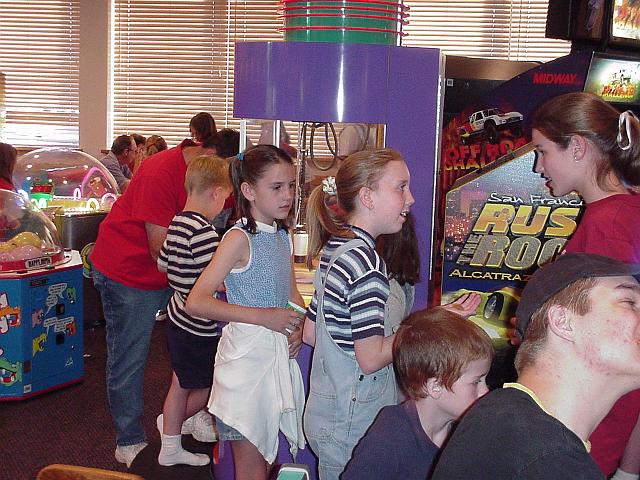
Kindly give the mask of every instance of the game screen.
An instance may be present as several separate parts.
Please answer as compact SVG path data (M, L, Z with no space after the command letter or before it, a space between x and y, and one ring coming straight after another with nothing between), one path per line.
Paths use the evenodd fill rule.
M632 44L640 45L640 2L633 0L614 0L611 21L611 37L612 42Z
M636 104L640 103L639 93L640 81L640 62L622 58L606 57L594 53L585 84L585 91L599 96L604 100L611 103L617 103Z

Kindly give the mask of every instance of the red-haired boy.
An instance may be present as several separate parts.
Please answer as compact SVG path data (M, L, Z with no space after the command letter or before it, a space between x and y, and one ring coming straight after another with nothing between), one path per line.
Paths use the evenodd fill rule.
M375 478L411 480L424 480L432 468L433 461L449 434L452 426L476 400L488 392L485 380L494 354L494 350L490 339L483 330L462 316L440 307L415 312L405 319L397 331L393 346L394 368L398 384L408 398L404 403L383 408L370 428L355 448L352 457L341 476L342 480L368 479Z

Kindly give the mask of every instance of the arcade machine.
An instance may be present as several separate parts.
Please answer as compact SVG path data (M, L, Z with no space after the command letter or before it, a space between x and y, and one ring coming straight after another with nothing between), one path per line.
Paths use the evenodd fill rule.
M65 250L59 239L55 226L35 205L20 195L0 189L0 401L19 400L82 381L84 373L83 364L83 337L82 264L78 252Z
M505 347L510 318L514 315L523 286L533 271L559 253L575 228L583 209L582 200L574 194L559 198L551 196L542 177L531 170L536 158L533 147L529 144L458 180L446 195L445 209L443 278L442 287L442 303L449 303L465 293L478 292L483 299L472 319L494 339L497 347Z
M84 280L84 315L85 325L89 328L103 323L102 308L99 295L93 286L89 256L97 237L99 225L109 212L119 193L115 179L101 163L92 156L80 151L63 148L43 148L28 153L19 157L14 172L14 182L19 192L51 216L60 233L63 246L79 251L82 259Z
M541 177L533 171L535 155L529 143L531 117L536 108L549 98L569 92L587 91L600 96L621 110L637 109L640 78L640 62L620 49L631 44L640 45L640 32L631 32L629 23L619 27L623 2L600 2L601 11L591 2L556 2L552 0L549 5L547 36L574 40L571 54L526 71L469 104L443 128L441 148L440 191L441 211L444 215L444 232L438 253L443 255L441 288L442 304L464 291L478 291L484 299L472 319L482 326L501 347L505 345L509 319L514 315L520 293L528 277L537 267L557 254L577 225L584 207L579 197L551 197ZM614 44L618 50L609 49Z

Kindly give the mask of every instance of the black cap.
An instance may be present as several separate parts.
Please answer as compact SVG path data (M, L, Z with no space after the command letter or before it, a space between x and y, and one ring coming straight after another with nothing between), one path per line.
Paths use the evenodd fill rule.
M585 278L619 276L635 276L640 282L640 264L627 264L611 258L593 254L581 253L570 253L559 256L556 260L545 265L536 271L526 284L516 311L517 323L517 331L522 339L534 313L552 296L576 281Z

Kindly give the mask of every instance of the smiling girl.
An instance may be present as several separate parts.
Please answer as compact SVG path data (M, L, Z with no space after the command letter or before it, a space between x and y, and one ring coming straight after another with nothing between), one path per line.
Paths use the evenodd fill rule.
M318 455L320 480L337 479L351 455L352 449L371 424L382 407L396 403L396 387L391 365L393 337L385 324L385 307L389 294L389 283L384 262L375 250L375 241L378 235L399 232L414 201L409 186L410 176L406 165L399 153L390 148L352 154L342 164L335 179L328 179L315 189L309 198L307 221L309 233L309 264L321 252L320 262L314 282L315 290L304 327L304 342L314 346L309 394L304 418L305 432L311 448ZM327 206L326 199L335 195L341 210L346 213L346 224Z

